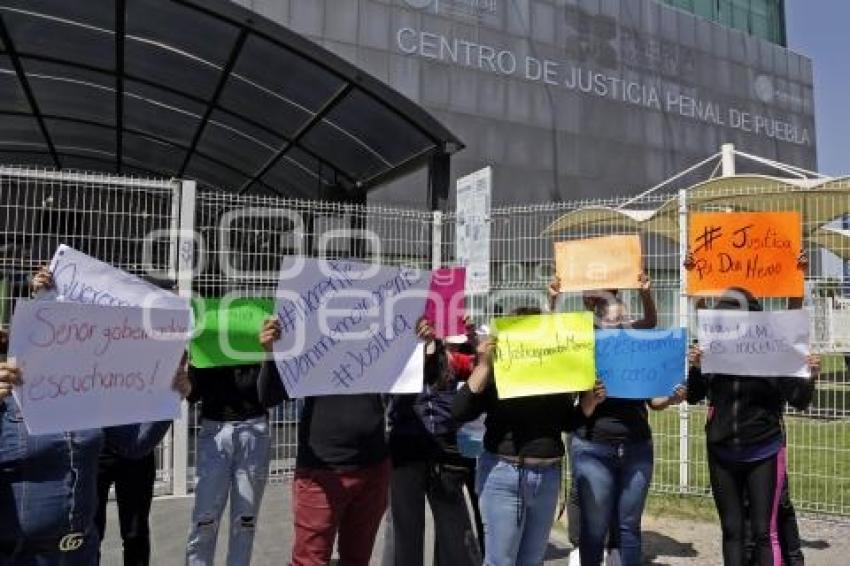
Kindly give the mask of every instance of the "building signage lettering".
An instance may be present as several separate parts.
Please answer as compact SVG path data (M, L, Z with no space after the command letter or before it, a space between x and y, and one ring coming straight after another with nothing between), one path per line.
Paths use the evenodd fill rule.
M398 49L405 54L462 66L506 76L511 76L552 86L653 109L720 126L732 128L789 143L809 146L813 143L808 129L789 121L731 106L725 106L719 102L638 80L631 80L571 63L520 55L511 50L407 27L397 30L396 41Z

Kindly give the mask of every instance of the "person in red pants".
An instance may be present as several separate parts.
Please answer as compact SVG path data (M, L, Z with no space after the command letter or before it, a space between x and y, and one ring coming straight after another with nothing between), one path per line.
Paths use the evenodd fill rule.
M378 529L387 507L390 465L386 436L385 404L381 395L375 394L331 395L306 398L298 423L298 447L293 491L294 523L295 533L291 566L314 566L330 564L334 543L337 538L340 563L346 566L368 566ZM274 361L265 361L258 380L259 396L264 405L272 406L288 398ZM260 342L269 353L281 333L279 322L270 318L264 325L260 334Z

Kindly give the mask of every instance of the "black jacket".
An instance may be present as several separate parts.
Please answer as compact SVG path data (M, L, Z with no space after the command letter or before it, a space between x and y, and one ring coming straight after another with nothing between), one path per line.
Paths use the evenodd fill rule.
M423 392L416 394L394 395L390 397L388 416L392 454L395 460L436 458L440 460L453 461L460 457L457 445L456 433L460 425L452 416L452 404L460 385L468 376L460 374L451 367L442 344L438 342L436 352L425 357ZM456 358L463 358L465 373L469 372L474 364L474 356L463 354L456 354Z
M694 404L704 399L708 399L708 416L706 424L707 444L735 448L767 442L783 434L783 410L786 402L799 410L805 410L811 402L814 390L814 379L791 377L758 377L717 374L703 374L699 368L692 367L689 372L687 386L689 403Z

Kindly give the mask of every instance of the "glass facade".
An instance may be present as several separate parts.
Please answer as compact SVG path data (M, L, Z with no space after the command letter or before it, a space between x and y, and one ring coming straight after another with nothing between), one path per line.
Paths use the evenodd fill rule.
M782 46L787 46L786 35L784 0L660 0L665 4L693 13L699 16L745 32L752 35Z

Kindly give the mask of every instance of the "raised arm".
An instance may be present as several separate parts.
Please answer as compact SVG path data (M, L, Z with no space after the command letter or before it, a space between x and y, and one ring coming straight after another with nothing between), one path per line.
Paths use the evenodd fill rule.
M820 373L820 357L816 355L809 355L808 362L810 367L811 377L807 378L791 377L781 378L778 383L784 397L791 406L800 411L805 411L809 406L813 400L816 383Z
M549 307L549 312L555 312L556 307L557 299L560 293L560 288L561 282L559 277L556 274L554 278L547 288L548 295Z
M692 345L688 354L689 365L689 369L687 381L687 390L686 394L688 403L693 405L700 402L707 397L707 382L701 371L701 360L702 352L697 345Z
M259 335L259 343L270 357L263 364L260 370L257 381L258 397L260 402L266 409L278 405L289 398L281 379L275 362L271 357L274 342L280 338L281 334L279 322L276 318L271 317L265 320Z
M805 277L809 264L809 259L805 250L801 250L797 260L797 268L802 271ZM787 306L788 310L798 310L803 307L804 299L803 295L798 297L789 297Z
M478 418L497 397L493 377L493 359L495 343L490 337L481 341L477 348L478 360L469 378L455 396L452 405L452 417L459 422L467 422Z
M639 291L643 309L643 314L642 318L632 323L632 328L643 329L648 329L657 327L657 310L651 290L651 280L644 272L639 275L640 289Z

